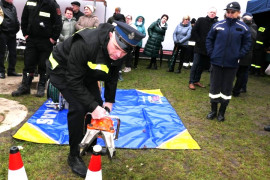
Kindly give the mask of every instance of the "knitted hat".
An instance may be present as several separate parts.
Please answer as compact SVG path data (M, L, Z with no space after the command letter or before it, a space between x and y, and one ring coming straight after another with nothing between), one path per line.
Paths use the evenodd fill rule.
M85 5L84 9L85 7L86 9L86 7L90 9L93 14L95 11L95 7L91 5Z
M248 16L252 18L253 17L251 13L247 12L243 14L242 17Z

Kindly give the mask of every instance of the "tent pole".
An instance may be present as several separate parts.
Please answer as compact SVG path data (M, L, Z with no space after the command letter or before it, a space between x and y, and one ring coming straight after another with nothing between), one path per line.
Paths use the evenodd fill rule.
M106 10L107 6L105 6L104 21L105 24L106 22Z

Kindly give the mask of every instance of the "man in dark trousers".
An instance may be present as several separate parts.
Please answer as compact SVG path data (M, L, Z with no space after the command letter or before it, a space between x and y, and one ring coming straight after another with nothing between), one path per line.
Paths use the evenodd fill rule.
M71 4L73 8L73 17L77 18L76 19L77 22L78 20L81 16L84 16L84 12L83 14L80 10L80 3L78 1L74 1L72 2L71 3Z
M207 35L210 30L212 25L217 22L217 18L216 16L217 10L213 7L208 10L207 15L206 17L200 17L196 22L193 28L192 29L191 37L193 38L196 43L194 49L194 55L193 66L191 67L190 76L189 87L192 91L196 89L195 85L196 86L204 88L206 87L204 85L200 83L201 75L206 65L210 63L210 58L207 54L205 43Z
M123 22L116 22L117 26L115 27L109 23L100 24L98 28L92 29L87 28L81 31L80 31L70 38L59 44L55 47L47 63L48 73L50 77L50 81L62 94L69 104L68 119L69 140L70 150L68 158L68 163L74 173L75 173L82 177L86 177L87 168L80 156L79 145L83 138L85 125L88 123L83 121L87 112L90 112L93 119L99 119L105 116L106 113L105 108L106 106L111 112L115 97L117 86L119 69L120 69L123 61L117 59L121 59L137 45L145 35ZM98 85L98 81L104 81L105 86L105 90L104 94L105 104L101 98L100 91Z
M16 33L19 31L20 27L15 6L13 4L13 0L1 0L0 3L0 8L2 12L2 22L0 22L0 78L4 79L5 77L5 73L4 58L6 50L6 45L8 48L8 53L9 51L8 60L9 65L8 68L7 75L10 76L20 76L22 75L16 73L15 68L17 59L16 48Z
M219 110L217 119L220 121L224 121L225 119L224 115L230 100L233 86L233 82L237 71L239 59L243 58L250 50L252 41L251 36L249 29L244 22L238 20L240 13L240 6L238 2L232 2L227 5L226 12L226 19L216 23L212 27L208 34L206 41L206 48L211 60L210 81L210 91L209 95L211 104L211 112L207 115L207 119L214 119L217 115L217 107L219 102L221 104Z
M43 97L44 95L46 80L46 66L45 62L49 57L54 45L58 38L62 29L61 11L58 5L55 0L30 0L32 1L27 1L23 10L21 21L21 26L22 32L26 40L25 58L24 62L23 77L22 82L16 91L12 92L12 96L20 96L26 94L30 94L30 88L33 78L35 70L38 64L38 72L40 75L36 97Z

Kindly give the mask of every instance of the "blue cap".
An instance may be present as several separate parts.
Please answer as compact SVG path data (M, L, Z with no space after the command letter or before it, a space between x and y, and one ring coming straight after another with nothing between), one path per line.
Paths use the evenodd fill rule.
M247 16L253 17L251 13L247 12L243 14L242 17Z
M129 25L123 22L117 21L114 22L118 25L115 28L116 40L118 44L124 51L128 52L132 51L132 50L145 36L145 35L141 33Z

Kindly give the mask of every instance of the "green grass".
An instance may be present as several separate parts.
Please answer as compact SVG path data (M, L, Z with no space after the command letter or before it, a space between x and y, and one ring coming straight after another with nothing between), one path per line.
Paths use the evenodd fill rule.
M118 83L118 88L125 89L160 89L173 106L190 133L200 146L202 150L165 150L151 149L141 150L117 149L116 156L111 162L107 157L102 157L102 169L103 179L133 179L137 180L146 179L197 179L215 180L218 179L253 179L266 180L270 179L270 142L269 144L270 133L263 130L264 125L270 125L270 77L258 77L250 76L248 84L248 92L237 98L232 98L225 115L227 120L222 123L215 121L210 121L205 118L210 109L209 96L209 73L204 71L201 82L207 86L207 88L198 88L194 91L188 90L189 70L183 69L181 74L170 73L166 72L166 63L163 61L163 67L156 70L145 70L148 61L140 60L138 69L123 75L124 81ZM56 145L39 144L12 139L12 135L18 130L18 126L10 131L0 134L0 179L7 179L9 155L9 147L16 145L20 145L25 148L20 151L29 180L30 179L82 179L72 173L66 162L69 147ZM9 95L0 95L0 97L16 100L25 105L29 111L28 118L32 115L45 100L45 98L37 98L32 95L22 97L14 98ZM22 61L18 61L18 72L21 72L22 66ZM83 157L88 166L90 157Z

